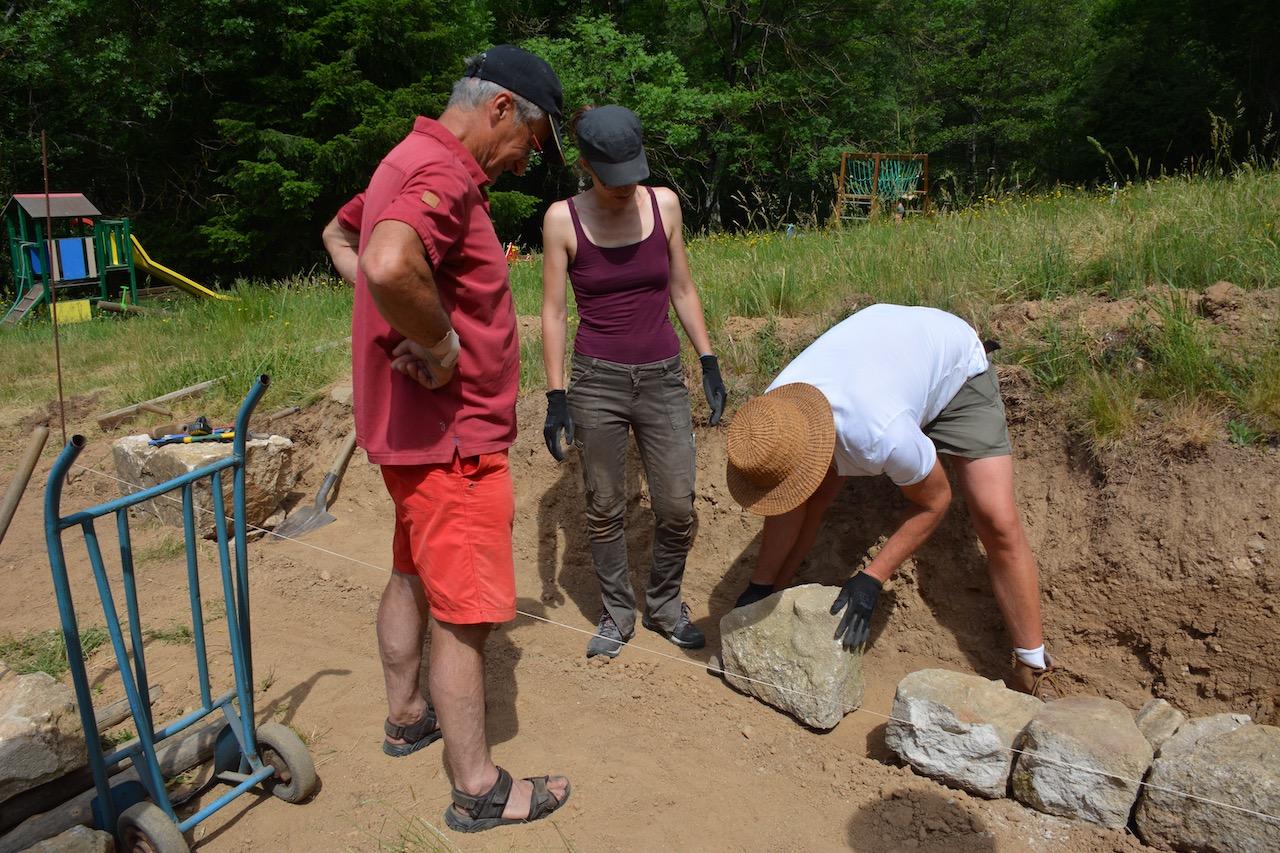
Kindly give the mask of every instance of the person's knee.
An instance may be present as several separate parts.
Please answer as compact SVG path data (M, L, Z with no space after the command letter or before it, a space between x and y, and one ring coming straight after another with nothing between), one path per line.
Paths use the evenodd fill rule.
M624 521L626 504L622 493L611 490L607 491L595 490L587 494L587 527L590 538L597 541L608 540L622 533Z
M652 507L657 527L678 536L689 536L692 532L695 519L692 495L680 497L668 497L654 500Z
M973 521L987 551L1007 554L1026 547L1026 538L1019 518L1015 510L1011 512L989 513L978 512L973 514Z

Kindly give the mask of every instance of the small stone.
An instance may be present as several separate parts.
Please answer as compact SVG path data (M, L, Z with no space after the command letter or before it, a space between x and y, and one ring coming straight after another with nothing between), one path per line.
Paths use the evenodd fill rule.
M753 731L753 727L750 725L746 725L741 728L741 733L744 738L749 739L752 737Z
M1151 745L1153 750L1158 752L1163 744L1186 722L1186 716L1163 699L1153 698L1146 703L1135 718L1136 725Z
M1085 820L1117 830L1125 826L1139 790L1139 783L1150 764L1154 750L1135 724L1131 711L1116 701L1096 697L1071 697L1046 704L1027 726L1018 748L1022 749L1010 780L1015 798L1034 809L1049 814Z
M332 577L331 573L327 570L322 570L319 574L319 579L324 582L328 582L331 581Z
M1261 553L1267 550L1267 544L1262 538L1253 538L1248 544L1248 548L1255 553Z
M348 407L352 406L353 396L353 385L350 379L336 384L331 388L329 395L333 401Z

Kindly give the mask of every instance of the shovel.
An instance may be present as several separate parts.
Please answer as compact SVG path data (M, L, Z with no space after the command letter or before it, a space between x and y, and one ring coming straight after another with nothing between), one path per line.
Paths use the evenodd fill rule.
M314 505L302 508L287 518L274 530L275 538L295 538L323 526L335 521L336 517L327 511L330 493L342 477L356 444L356 435L353 429L342 445L317 493Z

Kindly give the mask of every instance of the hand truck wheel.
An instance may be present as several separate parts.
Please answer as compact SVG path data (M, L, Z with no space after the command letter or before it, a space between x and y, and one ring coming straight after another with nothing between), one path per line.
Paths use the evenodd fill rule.
M305 745L296 733L280 723L268 722L257 726L257 737L260 760L276 769L275 776L264 782L265 787L275 796L289 803L301 803L315 792L318 780L313 761Z
M116 834L120 842L120 853L189 853L190 849L184 836L172 819L156 803L145 801L132 806L121 814L118 821Z

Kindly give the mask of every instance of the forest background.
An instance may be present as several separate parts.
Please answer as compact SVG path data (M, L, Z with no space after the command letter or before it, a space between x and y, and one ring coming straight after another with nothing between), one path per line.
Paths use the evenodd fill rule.
M694 231L774 228L783 222L822 223L834 199L832 176L843 149L928 152L936 204L955 209L987 195L1217 169L1221 160L1267 162L1277 153L1273 118L1280 108L1280 4L1270 0L647 0L165 0L7 0L0 10L0 196L41 190L40 133L47 130L52 190L84 192L105 214L130 216L156 256L208 278L274 277L324 264L318 231L420 115L438 114L467 56L493 43L518 42L548 58L564 82L567 108L615 101L641 114L655 182L676 188ZM503 176L492 196L500 237L537 247L540 213L549 201L576 191L576 173L539 163L522 178Z

